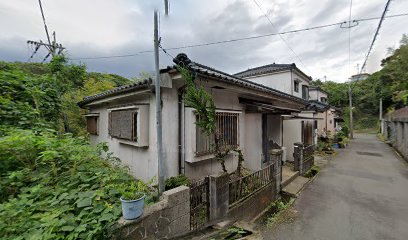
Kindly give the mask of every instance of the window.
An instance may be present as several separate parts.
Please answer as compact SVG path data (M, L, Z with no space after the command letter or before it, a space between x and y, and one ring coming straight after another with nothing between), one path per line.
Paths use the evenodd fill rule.
M300 81L296 80L294 82L294 90L295 92L299 92L299 82Z
M128 140L136 142L138 137L137 130L137 118L138 114L137 109L127 109L125 110L115 110L110 112L109 117L109 135L116 138Z
M321 97L321 102L326 103L327 103L327 98L323 97Z
M308 86L302 85L302 98L306 100L310 99L309 98L309 91Z
M239 132L239 113L223 112L216 112L216 130L219 135L220 139L220 146L223 148L234 148L238 147L239 143L238 130ZM214 153L215 142L214 141L214 136L208 136L204 133L201 130L197 125L196 128L196 156L204 155Z
M98 135L98 115L86 115L85 118L86 116L87 132L90 134L94 135Z

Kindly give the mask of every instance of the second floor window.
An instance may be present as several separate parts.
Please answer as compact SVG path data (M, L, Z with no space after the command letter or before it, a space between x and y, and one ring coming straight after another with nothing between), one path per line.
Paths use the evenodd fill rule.
M237 148L239 144L239 113L223 112L216 112L216 130L220 138L220 144L222 148ZM214 136L208 136L202 132L200 128L196 126L196 156L200 156L213 153L215 148Z
M299 92L299 81L296 81L295 79L294 84L294 90L295 92Z
M303 85L302 88L302 98L306 100L310 99L309 98L309 90L308 86Z

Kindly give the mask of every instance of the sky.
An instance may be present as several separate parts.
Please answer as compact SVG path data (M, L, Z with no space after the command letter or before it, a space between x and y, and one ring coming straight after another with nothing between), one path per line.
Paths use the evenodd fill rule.
M170 0L170 16L164 16L163 0L69 0L42 0L43 7L49 31L56 31L57 42L61 43L66 49L66 53L73 63L85 63L89 71L113 73L128 77L138 76L142 72L154 72L154 56L151 52L120 58L86 59L81 58L124 55L153 50L153 9L158 9L160 13L160 35L163 48L170 48L279 32L329 24L348 20L349 16L350 0L210 0L203 1L185 0ZM336 26L314 30L202 47L173 50L168 51L169 55L175 56L182 51L192 60L231 74L251 68L273 63L295 63L302 71L316 79L324 79L343 82L357 72L357 64L362 65L378 24L378 20L360 22L357 26L350 29L350 65L349 61L349 29ZM26 44L27 40L47 41L38 1L34 0L0 0L0 61L26 61L34 49ZM398 47L402 34L408 32L408 16L385 19L367 64L366 72L371 73L380 70L380 62L387 54L387 47ZM353 0L351 19L380 17L385 6L386 0ZM408 0L392 0L387 15L408 13ZM172 65L172 58L161 51L160 58L160 67ZM39 51L31 61L40 63L46 54L44 49ZM270 18L270 23L264 14Z

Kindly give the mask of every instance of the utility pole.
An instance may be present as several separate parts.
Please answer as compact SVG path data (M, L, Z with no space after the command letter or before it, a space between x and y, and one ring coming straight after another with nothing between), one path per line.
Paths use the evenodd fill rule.
M351 82L351 78L349 78L349 86L348 84L349 92L349 108L350 120L349 124L350 132L350 137L351 139L355 138L353 136L353 114L352 99L352 95Z
M158 176L159 196L163 193L165 188L164 173L164 164L162 136L162 123L161 100L161 89L160 87L161 81L159 65L159 52L160 40L158 30L158 12L156 9L154 12L154 45L155 67L156 76L155 79L155 90L156 112L156 122L157 144L158 168ZM164 0L165 8L165 14L168 15L168 0Z
M382 119L383 113L383 107L382 98L380 98L379 109L379 115L380 125L380 129L381 133L384 133L383 128L383 120L382 122L383 117Z
M41 12L43 22L45 30L48 43L45 43L40 40L41 41L33 41L29 40L28 39L27 44L32 45L34 46L34 50L32 54L27 61L30 61L41 47L45 47L48 51L48 53L44 58L42 62L45 62L47 58L51 55L53 57L62 53L65 48L61 45L63 44L58 44L56 40L56 34L54 30L53 35L53 40L51 43L51 39L49 34L47 25L46 24L44 12L42 6L41 0L39 0L39 5Z

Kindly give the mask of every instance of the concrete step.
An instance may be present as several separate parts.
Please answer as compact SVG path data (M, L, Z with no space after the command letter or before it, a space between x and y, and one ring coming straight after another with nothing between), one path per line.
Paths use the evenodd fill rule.
M281 187L283 188L287 186L290 183L297 177L299 176L299 171L294 171L289 168L285 166L283 166L282 171L282 180Z
M295 178L295 179L282 189L283 194L289 195L289 196L293 197L297 197L299 192L303 189L304 186L308 183L310 179L300 176L299 176Z

